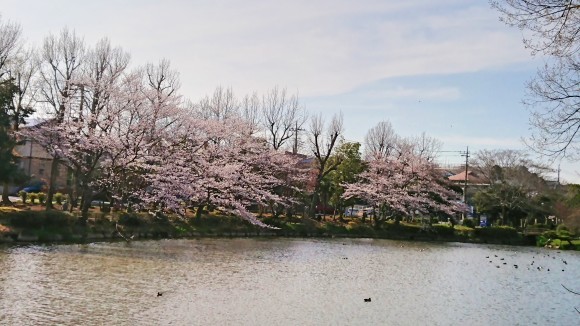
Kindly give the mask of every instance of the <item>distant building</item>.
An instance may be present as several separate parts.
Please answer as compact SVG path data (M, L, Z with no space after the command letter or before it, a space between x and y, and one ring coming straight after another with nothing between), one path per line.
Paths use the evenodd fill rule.
M49 182L51 177L50 175L53 158L38 144L33 141L27 139L15 147L15 151L20 158L20 167L26 175L30 177L33 180L39 180L41 179ZM60 163L57 172L56 183L55 188L58 189L64 188L67 184L67 167Z
M472 186L475 185L489 185L485 182L484 178L481 177L476 173L470 170L468 172L467 170L467 179L466 177L466 172L464 171L461 172L450 176L448 176L448 180L458 184L463 184L467 180L468 185Z

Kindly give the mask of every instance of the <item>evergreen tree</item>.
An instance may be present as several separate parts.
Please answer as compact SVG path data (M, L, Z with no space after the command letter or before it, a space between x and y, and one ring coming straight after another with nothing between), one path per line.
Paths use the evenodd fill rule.
M11 181L18 169L17 157L15 157L13 150L15 143L15 139L12 133L12 123L14 119L13 115L14 111L12 98L18 89L12 80L8 80L0 82L0 182Z

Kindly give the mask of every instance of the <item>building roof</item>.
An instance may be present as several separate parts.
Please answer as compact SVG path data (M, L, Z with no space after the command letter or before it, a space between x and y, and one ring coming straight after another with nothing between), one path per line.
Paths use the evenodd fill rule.
M470 183L476 183L478 184L485 183L484 180L475 173L472 171L467 171L467 181ZM463 171L459 173L448 177L449 180L458 182L459 181L464 182L466 178L466 174L465 171Z

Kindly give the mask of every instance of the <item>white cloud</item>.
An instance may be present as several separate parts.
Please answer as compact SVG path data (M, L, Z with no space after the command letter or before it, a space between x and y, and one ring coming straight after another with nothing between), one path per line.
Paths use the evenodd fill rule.
M399 99L407 99L422 100L426 99L447 101L459 99L461 97L461 93L459 89L455 87L422 88L395 87L384 90L373 90L365 92L364 93L365 98L370 98Z
M376 80L397 76L476 71L530 59L521 44L519 34L498 22L496 13L485 3L454 0L438 1L408 1L394 2L378 0L355 2L345 0L268 2L249 0L244 2L232 1L166 1L162 2L140 1L102 1L73 6L64 1L12 2L3 8L4 16L22 23L26 35L37 42L49 31L55 32L65 25L75 29L91 43L103 36L109 36L113 42L129 50L137 63L169 58L181 73L185 96L199 97L219 85L231 86L239 93L255 90L262 91L275 85L285 86L306 96L338 94ZM32 6L37 9L32 13L26 9Z

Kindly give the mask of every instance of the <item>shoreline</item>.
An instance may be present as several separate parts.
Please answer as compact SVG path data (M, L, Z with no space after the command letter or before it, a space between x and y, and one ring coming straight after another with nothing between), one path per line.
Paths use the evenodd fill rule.
M460 225L453 226L441 223L430 226L414 223L384 221L378 228L360 219L340 220L317 220L299 217L285 218L263 217L263 222L278 229L270 229L258 227L232 215L206 214L199 218L180 218L175 216L155 215L143 212L92 212L86 225L79 225L79 218L77 214L54 210L50 211L10 209L0 211L0 245L43 244L60 244L127 241L140 240L218 238L247 238L251 237L274 238L360 238L431 242L452 242L522 246L550 246L556 238L552 230L549 240L541 233L525 235L510 227L497 227L471 228ZM580 240L573 239L566 244L564 239L552 249L571 250L580 250Z
M299 232L290 232L286 230L269 230L225 231L215 230L172 233L156 230L127 230L126 235L120 234L115 230L108 232L70 232L70 230L23 229L18 232L7 233L0 235L0 245L17 245L40 244L56 245L61 244L79 244L95 242L124 242L171 239L231 238L255 238L274 239L278 238L329 239L355 239L360 238L393 240L415 242L433 242L437 243L452 242L482 244L493 244L517 246L536 246L535 240L532 242L523 238L501 239L477 239L460 236L439 236L435 234L416 234L404 233L396 235L385 232L381 234L369 233L346 234L342 233L325 233L315 232L311 233Z

